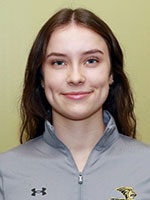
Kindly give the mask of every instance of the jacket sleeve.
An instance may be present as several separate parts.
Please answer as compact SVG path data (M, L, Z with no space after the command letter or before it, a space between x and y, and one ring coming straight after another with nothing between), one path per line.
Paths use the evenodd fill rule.
M3 182L3 178L0 170L0 200L4 200L4 195Z

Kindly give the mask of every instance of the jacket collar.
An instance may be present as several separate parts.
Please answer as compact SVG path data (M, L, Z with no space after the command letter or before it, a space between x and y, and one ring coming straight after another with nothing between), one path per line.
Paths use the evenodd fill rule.
M102 151L106 149L111 146L111 145L119 136L118 130L117 129L116 124L113 117L112 116L108 111L104 110L103 113L103 115L104 123L106 127L103 135L96 145L95 148L97 150ZM66 147L62 141L56 136L54 128L49 121L46 120L45 123L45 130L43 136L45 142L51 146L57 148L66 148Z

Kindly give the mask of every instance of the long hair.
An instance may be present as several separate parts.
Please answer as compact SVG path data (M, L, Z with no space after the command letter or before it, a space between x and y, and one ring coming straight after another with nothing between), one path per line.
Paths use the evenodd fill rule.
M41 68L44 61L47 47L50 38L52 33L59 27L65 26L72 22L83 26L94 31L104 38L108 48L111 64L111 73L113 74L114 82L110 87L109 94L102 108L107 110L111 113L114 118L118 128L118 131L122 134L135 138L136 134L136 121L134 111L134 101L132 93L130 87L128 79L124 71L123 64L123 54L119 44L116 38L107 24L98 17L95 14L88 10L80 8L76 9L64 8L52 16L44 25L39 32L34 42L29 55L26 68L25 75L23 92L21 101L21 105L20 109L22 122L21 125L21 129L20 142L27 141L33 138L35 138L43 134L44 130L44 122L47 118L52 124L52 117L51 106L46 99L44 91L41 85L42 76L41 72Z

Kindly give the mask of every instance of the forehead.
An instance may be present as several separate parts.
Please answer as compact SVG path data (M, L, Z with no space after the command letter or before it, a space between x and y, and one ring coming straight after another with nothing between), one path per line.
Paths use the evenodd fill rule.
M62 27L57 28L52 34L49 41L47 49L48 53L50 51L54 51L65 52L63 51L70 53L73 51L74 52L86 51L90 49L95 49L95 48L103 50L103 51L108 53L108 51L106 43L102 36L92 30L81 25L78 25L73 23Z

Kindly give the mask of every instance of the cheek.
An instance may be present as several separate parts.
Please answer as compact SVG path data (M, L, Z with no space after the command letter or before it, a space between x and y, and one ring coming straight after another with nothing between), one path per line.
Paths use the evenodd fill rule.
M59 89L58 86L56 79L54 81L54 78L50 79L52 80L45 80L44 87L45 95L47 100L52 107L53 107L53 103L55 99L55 94L58 89Z
M65 83L63 77L58 73L56 74L52 73L48 73L46 74L45 72L44 81L44 85L45 95L48 101L51 105L52 106L53 106L55 101L57 101L59 93L62 91L62 86L63 88Z
M98 103L99 101L99 104L94 104L97 105L103 105L106 100L108 96L109 90L109 73L103 72L102 74L102 70L99 74L98 71L95 75L94 77L93 75L94 78L91 77L89 81L90 82L90 86L95 89L95 93L96 91L95 96L96 94L95 98Z
M59 91L63 84L64 83L63 78L61 75L53 73L47 73L44 77L44 83L45 89L46 91L51 90L51 92L58 91Z
M108 96L109 92L109 79L108 75L104 75L104 74L102 75L97 75L94 80L91 80L91 85L95 90L95 98L96 102L100 102L97 104L94 105L100 106L98 105L102 106L105 102Z
M94 73L92 77L92 74L90 74L89 81L91 85L92 86L96 88L109 87L109 78L108 74L102 73L96 73L95 75Z

